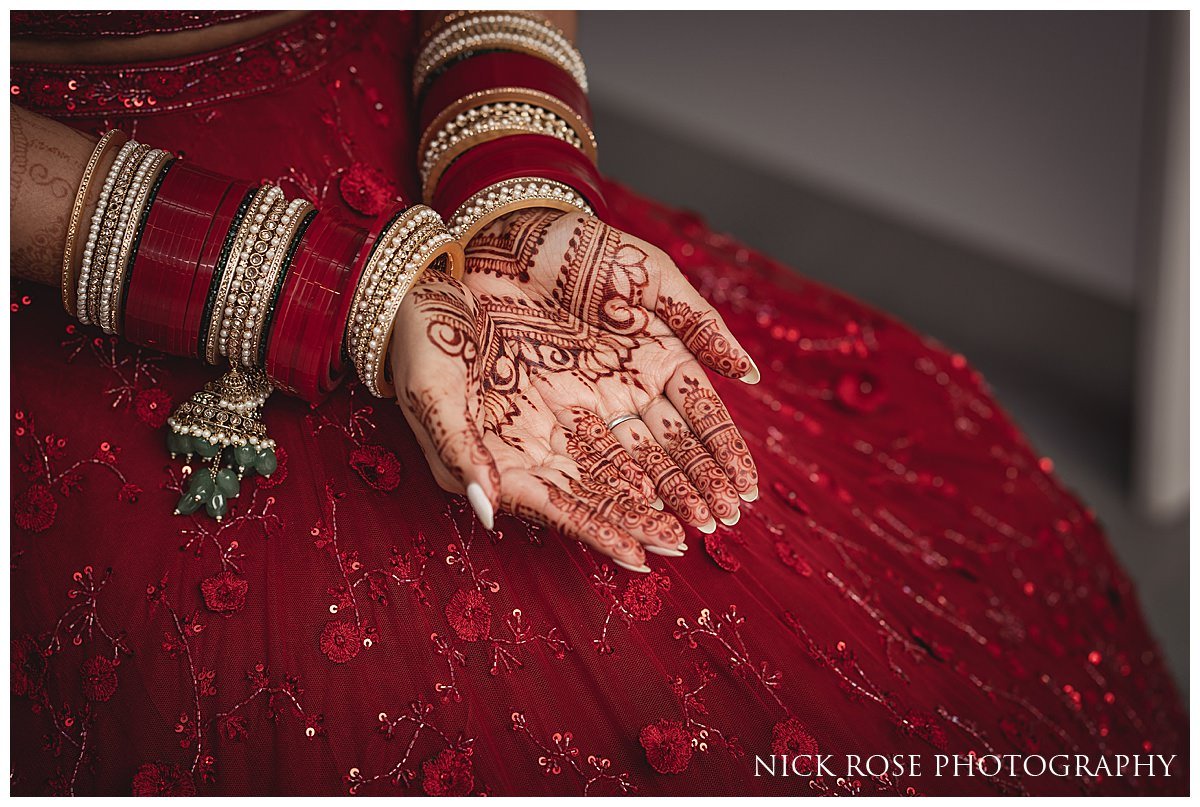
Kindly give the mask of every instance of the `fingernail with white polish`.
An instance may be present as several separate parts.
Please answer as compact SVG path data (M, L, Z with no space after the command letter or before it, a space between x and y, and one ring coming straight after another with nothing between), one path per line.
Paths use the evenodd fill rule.
M688 545L685 543L680 542L682 543L677 544L677 548L681 551L682 551L686 552L688 549Z
M660 511L664 510L664 503L660 496L655 501L650 503L650 506L655 509Z
M723 524L727 526L731 526L735 525L739 522L741 515L739 510L733 517L728 519L724 518L720 519Z
M759 496L759 490L757 486L745 492L738 494L743 501L749 502L753 502L757 500Z
M646 552L669 557L683 557L684 553L676 549L656 546L644 545L643 547Z
M633 572L642 573L650 573L651 571L650 567L644 564L640 566L634 566L614 558L612 562L625 569Z
M494 514L492 506L482 488L478 483L473 482L468 484L466 492L467 498L480 521L487 530L494 530Z
M757 384L761 379L761 374L753 359L748 356L746 357L752 367L740 380L745 383L751 385Z
M716 520L710 517L708 521L698 527L699 531L706 534L711 534L715 532L717 528Z

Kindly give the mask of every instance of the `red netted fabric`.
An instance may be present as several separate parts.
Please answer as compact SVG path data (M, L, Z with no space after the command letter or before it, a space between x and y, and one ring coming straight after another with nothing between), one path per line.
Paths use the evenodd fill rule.
M277 394L267 406L266 422L281 447L277 474L245 483L224 522L174 515L180 468L166 456L163 423L171 407L213 375L198 363L159 355L71 323L52 288L13 286L11 629L12 791L17 794L509 794L1184 793L1187 787L1185 715L1131 586L1094 518L1020 434L967 361L883 314L804 277L685 215L609 184L612 223L663 247L721 313L763 371L757 387L713 378L759 463L761 495L734 526L707 537L690 529L684 559L650 557L651 575L631 575L558 535L504 515L487 534L462 500L439 491L398 408L349 385L315 408ZM39 68L14 66L15 101L96 133L114 124L226 175L273 181L364 227L396 198L416 198L408 71L415 31L411 14L321 15L229 51L181 61L188 104L110 105L86 118L68 84L38 96ZM935 755L1176 754L1170 777L932 776ZM755 757L822 753L844 768L845 754L923 754L923 776L755 776ZM161 65L88 68L86 84L109 98L140 98Z

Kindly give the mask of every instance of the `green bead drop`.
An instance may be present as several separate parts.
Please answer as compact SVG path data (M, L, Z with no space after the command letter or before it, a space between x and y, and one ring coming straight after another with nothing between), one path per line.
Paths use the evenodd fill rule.
M191 493L185 493L176 505L176 511L180 514L185 515L189 515L199 510L204 501L204 496L199 497Z
M230 498L235 498L239 495L240 489L240 482L234 471L228 468L223 468L217 473L216 480L216 487L219 492Z
M256 449L250 445L241 445L234 448L234 461L237 466L242 469L248 468L253 466L256 458Z
M168 431L167 438L167 443L168 451L172 454L190 454L192 451L190 440L187 435L177 433L173 431Z
M218 518L223 517L226 511L227 503L226 497L221 492L215 492L206 502L205 507L207 514L214 518Z
M187 493L193 495L198 495L204 498L208 497L214 490L214 482L211 473L206 469L201 469L194 472L190 478Z
M217 444L211 443L208 439L199 437L191 438L195 453L206 459L210 459L216 456L220 451L222 447Z
M262 476L269 476L274 473L278 466L277 458L273 449L266 448L259 453L255 463L255 468Z

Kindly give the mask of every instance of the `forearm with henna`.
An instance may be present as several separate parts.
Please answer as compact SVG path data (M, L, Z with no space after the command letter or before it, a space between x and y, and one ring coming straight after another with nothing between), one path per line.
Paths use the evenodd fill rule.
M95 144L95 139L69 127L11 104L10 127L10 253L11 271L14 276L49 285L59 285L61 276L63 253L75 193ZM84 229L91 216L91 210L85 210L81 219ZM108 170L108 163L97 166L97 174L102 177ZM112 155L105 162L111 163Z

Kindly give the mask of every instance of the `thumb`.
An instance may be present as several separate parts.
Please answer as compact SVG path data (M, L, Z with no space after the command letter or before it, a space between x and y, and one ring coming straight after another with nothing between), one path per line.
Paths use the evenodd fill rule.
M492 529L500 498L500 477L493 456L484 443L481 419L482 406L478 368L481 316L468 292L458 281L438 272L428 272L404 299L397 314L390 352L397 399L440 485L454 492L464 492L484 527Z
M659 282L653 305L654 311L700 362L721 375L751 384L757 384L762 376L753 360L729 330L719 313L706 301L665 254L660 253L657 261Z

